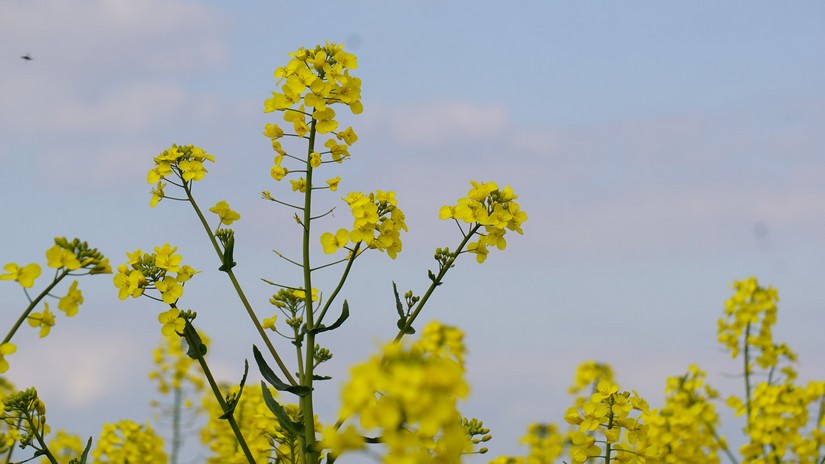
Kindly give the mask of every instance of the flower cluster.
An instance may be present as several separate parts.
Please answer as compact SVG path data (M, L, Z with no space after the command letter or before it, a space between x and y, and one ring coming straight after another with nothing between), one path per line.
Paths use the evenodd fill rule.
M36 305L55 288L62 279L69 276L89 275L111 273L111 268L108 261L97 249L89 247L88 243L76 238L70 241L64 237L55 237L53 246L45 252L47 266L55 269L53 280L41 294L33 300L29 297L30 305L22 315L31 327L39 328L39 336L42 338L47 336L56 322L55 314L50 308L48 302L43 302L43 311L33 311ZM38 263L32 263L22 266L12 262L4 266L5 274L0 274L0 280L15 280L25 289L32 288L43 271ZM67 293L58 299L58 309L64 312L68 318L75 316L84 300L82 292L78 288L78 281L74 280L70 286ZM9 366L5 356L16 352L16 347L10 341L19 325L15 325L0 346L0 373L5 372Z
M504 237L508 229L522 234L521 224L527 220L527 216L514 200L518 198L509 186L501 189L493 182L482 183L471 181L473 187L468 193L467 197L459 199L456 205L450 206L444 206L440 209L439 218L443 220L449 219L470 224L470 231L469 235L478 234L478 239L468 244L467 251L475 254L478 262L483 264L489 252L488 247L493 246L501 250L506 249L506 241ZM481 227L485 229L484 233L478 232Z
M769 287L760 287L755 276L744 280L734 282L735 294L725 302L724 317L718 320L718 341L729 349L733 358L738 355L743 346L743 342L762 351L762 355L756 360L763 369L775 364L775 355L776 351L773 346L772 335L772 327L776 323L778 295L776 289Z
M648 441L655 444L663 452L662 463L679 463L712 464L720 462L718 454L719 449L727 449L727 445L723 438L718 436L716 431L720 422L713 402L719 395L715 390L705 383L706 374L695 365L690 365L687 373L682 376L668 378L667 382L665 402L661 409L651 410L648 416L649 429L648 434Z
M461 454L469 449L471 444L456 406L457 399L466 397L468 390L460 360L464 350L460 335L455 335L457 329L443 327L436 321L424 329L421 340L407 348L398 342L385 346L381 355L352 367L350 380L343 386L340 416L345 419L358 415L363 434L353 424L341 431L331 427L324 428L322 443L335 454L361 448L364 442L357 437L377 432L386 451L382 462L457 462Z
M825 425L820 408L817 424L810 436L803 435L804 429L808 425L811 406L818 401L822 401L825 391L825 382L810 382L806 388L788 383L773 385L761 381L754 390L751 405L749 425L746 429L750 442L741 447L740 451L747 462L762 464L781 462L789 455L795 455L798 462L819 462L820 452Z
M160 247L154 247L155 253L145 253L138 249L127 254L129 261L118 266L118 271L113 280L115 285L119 290L119 298L123 300L129 297L137 298L143 295L146 290L155 290L160 293L160 298L153 296L149 297L170 304L170 309L161 313L157 318L162 325L162 333L167 336L183 332L185 321L179 317L180 311L176 306L177 302L182 296L185 283L193 277L198 271L187 265L181 264L182 256L176 253L178 247L172 247L167 243Z
M258 462L301 462L301 450L299 437L295 436L289 432L282 429L278 420L265 404L260 385L254 386L250 385L245 387L233 414L250 449ZM203 405L209 416L208 422L201 432L201 440L209 449L212 454L207 459L206 464L247 464L248 462L241 451L227 421L218 418L224 413L214 397L208 395L204 397ZM296 422L299 418L299 411L296 405L286 405L284 408L288 416ZM229 396L238 394L239 386L228 388ZM273 396L277 396L277 392L271 392Z
M331 254L342 248L353 250L346 246L351 243L354 245L363 242L370 248L385 252L394 260L403 247L400 237L401 230L408 231L404 214L397 204L394 192L378 190L374 193L352 192L342 199L349 205L354 219L352 230L340 229L333 235L329 232L322 234L320 240L325 253Z
M354 115L364 111L360 99L361 80L349 73L358 66L355 56L344 51L341 44L327 43L310 50L302 48L289 55L293 57L287 65L275 70L280 92L274 91L264 104L264 112L282 111L284 122L292 125L294 133L288 134L277 124L266 123L263 134L270 139L276 155L270 173L274 180L281 181L291 172L283 164L286 156L305 164L305 169L297 172L309 172L325 163L340 163L350 157L349 148L359 139L351 127L338 131L339 124L333 105L346 105ZM288 135L305 138L309 132L310 146L306 158L294 156L288 153L279 140ZM306 192L308 188L314 188L308 176L290 180L293 191ZM316 149L316 134L333 134L323 144L326 150ZM326 188L336 192L341 179L339 175L326 180ZM268 192L264 192L264 198L273 199Z
M19 444L20 448L32 447L37 450L41 450L45 445L44 439L49 433L50 429L45 419L46 411L45 405L39 397L35 388L28 389L14 393L2 399L3 409L2 419L13 432L12 436Z
M80 436L72 434L60 429L56 433L48 442L49 449L60 464L71 464L72 459L76 460L81 456L85 448L85 444ZM49 458L43 458L40 464L50 464Z
M583 463L592 457L603 456L608 460L613 452L616 460L623 462L645 462L646 458L656 457L659 453L657 447L646 442L648 427L643 421L649 410L647 403L634 392L620 392L618 386L607 380L601 380L588 400L578 402L576 407L569 408L565 415L565 421L578 427L570 433L571 446L570 452L573 463ZM635 416L630 415L634 410L640 412Z
M192 369L197 367L196 362L185 353L186 349L183 338L176 336L164 336L159 345L153 352L153 357L156 370L150 371L149 378L156 381L158 385L158 390L162 395L174 390L181 390L186 385L192 385L195 391L203 390L204 383L202 373ZM204 334L198 333L203 344L208 345L208 339ZM185 407L192 407L188 402Z
M123 420L113 424L104 424L101 433L91 454L97 462L140 464L155 464L169 461L168 457L164 451L164 443L163 438L156 434L149 423L141 425L129 420Z
M520 443L524 444L528 446L527 464L541 464L554 462L562 453L564 449L564 435L560 432L555 424L541 423L533 423L528 426L527 434L520 439Z
M173 145L154 158L155 166L147 173L147 183L156 185L151 192L150 206L154 207L165 197L164 188L167 184L162 180L167 180L169 176L174 174L177 180L169 180L173 184L187 189L191 182L203 179L207 171L204 165L205 161L215 162L214 156L207 153L202 149L191 145Z
M574 384L568 388L568 393L575 394L580 392L585 389L597 384L602 380L610 382L614 382L614 375L611 366L607 364L597 362L592 360L581 363L576 369L574 379Z

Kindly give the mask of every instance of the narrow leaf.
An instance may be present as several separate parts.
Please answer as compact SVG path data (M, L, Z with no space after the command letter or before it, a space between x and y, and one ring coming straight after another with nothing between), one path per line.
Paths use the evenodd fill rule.
M333 378L331 376L327 376L313 375L313 380L323 381L324 380L329 380Z
M344 322L349 316L348 301L344 300L342 312L338 319L330 326L326 326L322 324L317 327L310 332L316 334L335 329L341 326Z
M404 316L404 311L403 307L397 288L396 284L393 280L392 285L393 283L393 290L396 302L396 308L400 318Z
M80 457L79 464L86 464L92 443L92 437L90 437L84 450L81 456Z
M302 424L294 421L289 417L282 405L275 400L265 383L261 380L262 394L263 398L267 406L273 413L276 417L282 428L290 432L294 435L300 435L303 430Z
M312 390L310 387L301 385L289 385L280 380L273 370L268 365L260 352L254 344L253 347L253 354L260 371L265 380L271 384L275 388L280 391L287 391L301 397L308 395Z

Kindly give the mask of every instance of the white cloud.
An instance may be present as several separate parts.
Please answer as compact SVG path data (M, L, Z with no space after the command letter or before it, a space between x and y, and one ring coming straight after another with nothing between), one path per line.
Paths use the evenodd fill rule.
M41 396L57 403L76 409L88 407L104 396L117 394L118 388L123 386L124 378L129 376L135 363L145 364L146 353L136 341L122 335L94 335L86 332L82 343L64 337L36 341L34 346L30 346L16 354L12 367L14 373L13 377L18 387L23 387L28 383L36 384ZM55 349L65 355L53 356L45 355L46 350ZM144 376L145 372L138 372L137 375Z

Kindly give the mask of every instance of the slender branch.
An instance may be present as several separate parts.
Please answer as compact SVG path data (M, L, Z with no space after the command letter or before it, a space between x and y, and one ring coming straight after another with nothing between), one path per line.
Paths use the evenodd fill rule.
M223 413L227 412L227 404L202 354L199 349L196 349L197 354L196 358L220 406ZM237 422L234 417L234 414L229 414L226 419L234 433L238 443L247 459L250 464L257 464L242 434ZM193 335L194 329L193 325L187 321L184 331L184 336L190 347L197 347L198 343Z
M434 291L436 287L442 283L444 277L452 266L458 256L481 225L476 223L470 229L463 239L450 259L441 268L427 290L417 304L412 314L407 318L407 322L399 331L393 341L397 343L402 339L412 325L415 320Z
M276 250L271 250L278 255L278 256L286 261L299 267L303 267L301 266L303 265L287 257Z
M265 199L272 201L279 204L299 210L302 210L303 208L299 206L293 205L289 203L278 200L273 197L265 197Z
M358 242L355 246L353 250L351 251L350 256L347 261L347 264L338 283L319 315L316 324L320 324L331 304L342 288L347 278L353 263L358 254L359 248L362 242Z
M326 212L318 216L312 217L309 219L314 220L319 219L328 215L332 213L335 209L334 207L332 208ZM322 189L328 189L328 187L323 187L319 188L313 188L313 190Z
M30 303L9 331L1 343L8 343L22 324L28 317L33 310L46 295L70 272L65 268L64 271L55 277L52 283L43 290L34 300L30 300Z
M297 384L295 380L273 346L271 341L266 334L235 276L233 270L229 269L225 272L229 277L242 303L259 334L284 375L293 386ZM190 188L187 186L185 190L190 203L193 207L217 254L220 260L223 260L223 252L220 247L216 238L192 195Z

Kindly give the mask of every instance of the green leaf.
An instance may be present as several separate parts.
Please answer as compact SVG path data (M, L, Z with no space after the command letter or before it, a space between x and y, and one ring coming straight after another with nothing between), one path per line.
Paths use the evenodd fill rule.
M92 443L92 437L90 437L87 442L87 444L83 452L80 457L79 463L77 464L86 464Z
M396 302L396 308L399 315L399 317L404 317L404 310L397 288L396 284L393 280L392 284L393 286L393 290Z
M438 282L437 279L436 275L431 271L433 270L428 270L428 276L433 283L437 286L441 285L442 283L443 282Z
M322 324L315 328L310 331L311 333L316 334L335 329L341 326L344 322L349 316L348 301L344 300L342 312L338 319L330 326L328 327Z
M245 368L237 395L233 397L231 401L227 403L226 409L219 419L228 419L233 413L240 401L247 377L248 373L248 362L249 361L245 360Z
M261 380L262 394L263 398L267 406L274 414L283 429L288 431L294 435L301 435L303 432L303 424L293 421L288 415L284 408L274 398L265 383Z
M333 378L330 376L326 376L314 375L312 376L313 380L323 381L324 380L329 380Z
M407 322L407 318L405 317L401 317L397 322L397 326L399 330L404 330L404 328ZM416 332L414 328L410 325L405 332L407 334L413 334Z
M233 259L235 239L234 238L234 234L228 236L228 238L224 247L224 251L223 255L222 264L219 268L220 271L227 272L233 268L237 263Z
M275 388L280 391L287 391L301 397L308 395L312 390L310 387L301 385L289 385L280 380L272 369L268 366L261 353L255 345L253 345L253 354L260 371L265 380L271 384Z
M186 354L191 358L196 360L200 357L202 357L207 353L207 348L197 332L189 320L186 320L186 325L184 332L189 334L192 339L192 343L186 336L184 339L188 346Z

